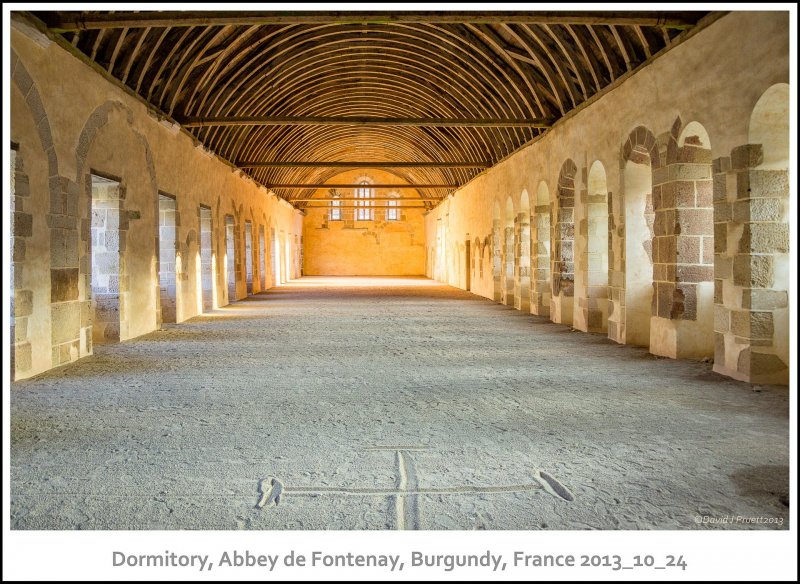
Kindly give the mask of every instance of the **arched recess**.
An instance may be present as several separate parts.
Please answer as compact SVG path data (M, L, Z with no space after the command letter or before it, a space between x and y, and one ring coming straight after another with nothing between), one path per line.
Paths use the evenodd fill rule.
M724 222L722 217L715 217L715 236L726 235L726 246L716 245L716 265L732 265L731 272L715 274L715 371L754 383L774 383L787 384L789 380L789 331L790 233L789 168L790 164L789 85L781 82L770 87L760 96L753 109L748 126L748 144L733 149L731 153L731 176L715 175L715 186L736 183L735 192L728 192L725 202L730 212L730 221Z
M50 227L50 217L69 214L63 204L67 190L66 183L59 174L59 165L48 117L35 82L12 49L10 94L11 104L10 132L11 142L9 207L5 210L10 213L10 256L9 260L10 292L10 371L12 380L23 379L79 357L78 327L62 340L52 329L53 303L62 300L63 289L65 302L77 293L77 277L63 278L63 254L52 257L51 249L54 243L63 251L66 244L77 252L77 238L51 240L54 230ZM70 188L69 221L77 221L77 188ZM58 288L54 297L52 281L54 268L58 270L55 284L68 284L63 288ZM75 287L68 285L74 279Z
M493 207L492 240L492 273L494 290L493 299L497 302L502 302L502 279L503 271L502 267L503 245L502 225L500 207L499 201L495 201Z
M530 311L531 244L530 201L527 190L522 190L515 223L516 253L516 270L514 295L516 308L526 313Z
M134 113L119 101L108 101L94 110L83 127L76 147L76 176L84 195L81 204L81 214L89 230L81 229L80 276L83 282L80 301L91 303L92 280L93 259L91 231L97 231L94 209L109 208L108 224L117 238L118 276L108 279L108 295L118 294L118 303L104 307L93 304L95 322L106 322L102 336L95 331L87 315L82 324L82 342L92 338L103 340L124 340L155 330L160 323L159 238L158 222L159 200L153 155L146 138L133 127Z
M481 286L483 275L483 251L481 241L479 237L476 237L472 243L470 251L470 255L472 266L471 288L474 289Z
M502 303L514 307L514 296L516 264L515 227L514 228L516 218L512 199L509 195L506 200L503 227L503 263L501 283L502 285Z
M551 243L551 201L548 187L545 182L541 181L537 188L536 200L533 213L534 221L532 237L534 241L532 252L533 274L531 297L531 312L537 315L549 317L550 313L551 285L551 261L550 257Z
M588 172L586 187L582 194L582 215L579 226L579 236L576 240L577 270L575 275L577 306L574 315L575 327L584 331L605 333L608 329L608 248L609 244L608 193L606 172L602 163L598 160L591 165Z
M615 213L621 211L615 222L621 224L622 228L614 247L615 262L612 271L612 308L609 320L609 337L618 342L648 347L650 340L650 324L653 300L653 253L652 248L654 213L653 200L653 170L662 167L655 138L649 130L639 125L630 135L622 148L621 165L623 200L623 209L614 208Z
M661 182L654 185L654 205L653 276L655 296L653 300L650 339L650 350L653 354L675 358L707 358L713 356L713 275L714 257L713 188L711 162L711 143L708 133L700 123L694 121L681 128L681 120L677 119L667 139L667 165Z
M482 284L486 273L491 275L492 255L492 240L491 235L487 235L484 239L480 248L481 253L480 257L479 274Z
M554 322L571 325L573 321L573 307L575 278L574 241L575 180L577 172L577 165L569 158L563 163L559 175L555 204L552 209L554 214L551 220L552 230L552 293L550 318Z
M439 217L436 224L436 252L434 266L434 279L440 282L446 283L446 229L443 220Z
M225 254L223 260L223 272L225 275L225 285L223 289L226 293L226 300L222 304L228 304L238 299L237 290L237 283L239 280L240 264L237 249L241 246L237 245L238 239L238 225L235 216L227 213L224 217L224 244Z

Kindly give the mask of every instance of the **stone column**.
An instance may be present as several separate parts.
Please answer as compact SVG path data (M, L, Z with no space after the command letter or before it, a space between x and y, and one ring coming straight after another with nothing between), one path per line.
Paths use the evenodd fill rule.
M787 171L758 169L763 157L760 145L745 145L732 150L731 157L714 160L715 245L715 315L714 326L715 348L714 371L753 383L788 383L788 320L789 236L788 213L789 182Z
M531 252L530 254L531 241L530 216L526 213L519 213L515 221L516 259L515 289L514 287L515 308L527 313L530 311L530 296Z
M712 329L713 267L713 221L711 163L711 150L703 145L697 136L687 136L683 145L679 146L674 135L667 138L667 165L654 171L653 192L653 203L655 214L653 226L653 280L654 284L653 307L650 329L650 350L653 354L677 358L705 358L713 355L713 346L709 333Z
M550 218L550 205L536 205L534 211L535 223L533 231L534 244L532 250L533 278L533 284L531 292L531 312L536 315L550 317L551 284L550 277L550 237L551 233Z

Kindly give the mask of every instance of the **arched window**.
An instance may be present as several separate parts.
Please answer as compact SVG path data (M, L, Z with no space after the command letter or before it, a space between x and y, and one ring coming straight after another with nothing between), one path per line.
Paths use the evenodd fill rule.
M330 200L329 220L333 221L337 221L342 220L341 200L338 200L341 196L339 192L335 189L330 189L329 191L330 197L335 200Z
M360 186L355 189L356 207L356 220L373 220L374 215L372 206L373 204L374 189L369 186L370 182L366 180L359 181Z
M391 198L387 201L386 220L389 221L400 221L399 200L399 193L393 192L388 195Z

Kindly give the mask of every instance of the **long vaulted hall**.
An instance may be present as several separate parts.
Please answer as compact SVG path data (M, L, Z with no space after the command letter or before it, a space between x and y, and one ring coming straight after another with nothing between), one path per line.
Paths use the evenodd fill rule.
M4 153L10 245L3 254L10 304L6 353L10 354L11 528L18 530L336 530L789 529L790 395L795 296L790 288L796 197L790 161L789 12L515 11L460 12L34 11L11 11L8 141ZM697 522L696 517L771 516L769 523Z

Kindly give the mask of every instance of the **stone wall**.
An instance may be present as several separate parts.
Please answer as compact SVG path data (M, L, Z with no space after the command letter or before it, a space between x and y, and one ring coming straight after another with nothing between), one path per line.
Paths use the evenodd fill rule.
M428 273L451 285L464 287L451 269L453 244L470 238L488 242L494 255L493 277L472 279L470 291L500 302L525 289L525 271L508 250L515 245L523 258L525 223L530 223L531 278L528 305L530 312L582 330L603 333L616 342L646 346L653 354L676 358L713 359L715 371L746 381L788 383L789 352L789 274L788 131L789 17L787 12L736 12L704 22L678 45L560 121L545 134L467 184L426 216L426 235L429 248L442 221L448 226L443 256L432 254ZM598 189L592 170L601 167L604 185ZM510 264L514 277L506 282Z
M233 213L239 222L251 221L254 228L279 229L299 243L288 248L290 261L298 262L302 214L196 144L192 137L151 111L147 105L34 29L16 25L12 18L11 47L11 141L14 149L12 247L13 378L21 379L93 353L93 337L121 342L157 329L165 319L180 322L203 312L203 267L209 271L210 300L205 309L220 305L224 283L220 270L224 215ZM161 245L163 215L159 204L160 190L174 197L175 235ZM92 176L111 178L119 184L119 202L93 200ZM208 253L201 258L200 205L209 211ZM116 242L116 251L106 256L108 249L92 249L102 236L104 243ZM247 288L243 271L237 275L237 298L245 295ZM174 279L159 267L162 259L173 259ZM118 211L104 209L101 227L98 211L106 204L118 205ZM105 287L103 299L92 290L92 281ZM117 308L106 305L116 294L120 297ZM265 283L273 285L271 273Z

